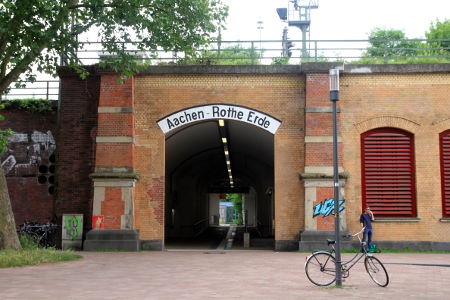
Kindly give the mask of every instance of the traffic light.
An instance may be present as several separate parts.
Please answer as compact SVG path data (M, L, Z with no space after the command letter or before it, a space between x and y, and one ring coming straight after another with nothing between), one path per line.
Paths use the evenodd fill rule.
M38 166L38 183L44 185L45 183L48 187L48 193L52 196L55 192L55 163L56 159L55 158L55 154L53 154L49 156L48 164L42 164Z
M287 56L290 57L292 56L292 52L291 48L295 46L294 45L293 42L289 41L286 44L287 52Z

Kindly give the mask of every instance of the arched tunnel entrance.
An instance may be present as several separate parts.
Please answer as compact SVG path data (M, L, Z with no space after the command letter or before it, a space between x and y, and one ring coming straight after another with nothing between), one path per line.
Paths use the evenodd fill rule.
M259 127L239 121L218 119L189 124L171 131L166 135L165 158L166 173L165 226L165 248L170 249L178 248L207 249L240 249L248 246L252 249L274 249L274 189L274 135ZM241 200L242 205L226 200L234 197Z

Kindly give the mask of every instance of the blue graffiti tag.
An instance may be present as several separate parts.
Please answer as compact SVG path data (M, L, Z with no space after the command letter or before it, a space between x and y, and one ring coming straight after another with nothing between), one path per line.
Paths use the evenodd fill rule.
M315 217L321 214L324 218L325 217L329 216L331 214L335 215L334 208L334 200L335 199L331 198L329 199L324 201L317 204L313 207L313 217ZM339 203L339 212L343 211L345 208L341 205L346 201L344 200L340 200Z

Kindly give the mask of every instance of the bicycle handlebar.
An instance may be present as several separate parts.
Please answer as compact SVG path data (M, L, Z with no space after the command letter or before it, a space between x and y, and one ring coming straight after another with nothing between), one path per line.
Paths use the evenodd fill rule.
M354 234L351 234L343 235L344 238L349 238L357 236L360 234L364 231L365 227L363 227L360 231Z
M352 236L353 237L358 235L364 231L365 227L363 227L360 231L350 236Z

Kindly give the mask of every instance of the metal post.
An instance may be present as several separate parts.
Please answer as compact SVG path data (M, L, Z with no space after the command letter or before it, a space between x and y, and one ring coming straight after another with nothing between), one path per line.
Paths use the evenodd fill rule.
M317 41L314 41L314 46L315 44L314 48L315 46L315 62L319 61L318 60L318 53L317 46L318 48Z
M339 69L331 69L330 72L330 100L332 101L333 125L333 177L334 195L335 229L335 239L336 243L335 245L336 253L335 251L336 267L336 286L342 286L341 262L340 229L339 202L339 178L338 159L337 118L337 102L339 99Z
M51 82L47 81L46 82L46 100L49 100L49 83Z
M308 56L307 48L306 43L306 39L307 27L301 27L302 35L302 46L301 57L302 59L306 59Z
M251 65L254 65L255 63L255 59L254 54L255 50L254 41L251 41Z

